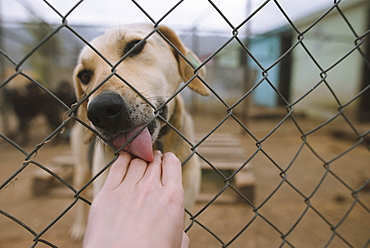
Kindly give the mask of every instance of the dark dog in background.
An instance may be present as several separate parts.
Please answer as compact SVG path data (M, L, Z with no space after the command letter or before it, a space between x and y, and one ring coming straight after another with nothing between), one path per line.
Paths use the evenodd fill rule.
M17 123L16 128L12 128L8 136L20 145L27 145L30 141L30 130L33 120L40 116L45 116L46 125L51 131L56 129L63 121L63 116L67 109L53 97L31 81L21 87L17 87L9 89L5 88L3 90L3 102L5 106L4 110L8 113L13 112ZM61 81L53 92L56 96L68 106L71 106L76 100L72 85L65 81Z

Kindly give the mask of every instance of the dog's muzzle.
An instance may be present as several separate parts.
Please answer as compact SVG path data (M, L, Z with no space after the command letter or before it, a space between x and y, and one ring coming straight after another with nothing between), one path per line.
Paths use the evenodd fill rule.
M135 156L150 162L153 158L152 143L153 143L152 136L157 126L155 121L150 122L149 124L140 119L138 120L137 110L128 107L123 98L118 94L111 92L104 92L89 102L88 107L87 115L90 121L105 140L109 142L117 149L124 147L123 149Z
M115 93L108 92L104 92L91 101L88 106L88 110L87 115L92 124L96 127L103 129L110 130L113 132L117 130L131 129L132 125L127 117L128 115L127 109L126 105L121 96Z

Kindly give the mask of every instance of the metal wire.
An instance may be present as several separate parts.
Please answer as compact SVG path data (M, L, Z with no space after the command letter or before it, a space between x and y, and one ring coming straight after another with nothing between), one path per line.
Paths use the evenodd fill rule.
M344 103L336 93L329 79L330 73L353 54L359 54L366 65L370 68L370 60L366 55L364 44L369 40L370 30L360 33L342 9L342 1L336 1L322 14L304 30L300 30L278 0L267 0L237 25L233 24L213 0L208 1L214 12L220 16L230 28L231 36L198 65L193 65L190 60L175 47L159 30L159 25L176 9L183 4L184 0L176 2L157 22L138 1L132 1L154 26L153 30L140 42L144 42L154 34L159 34L175 51L182 58L194 69L194 75L160 106L156 106L115 70L125 60L136 47L122 57L117 63L113 63L100 52L73 27L68 22L69 17L84 1L79 1L64 16L49 2L45 0L46 5L61 19L61 24L56 26L19 60L12 57L4 48L0 48L0 55L14 71L0 82L0 92L5 90L18 76L26 79L58 102L66 112L66 119L29 152L6 134L0 133L1 142L11 145L23 160L22 165L0 185L0 193L15 182L20 174L28 167L35 166L53 177L74 194L74 200L41 231L36 231L20 219L5 211L0 210L2 216L12 221L33 235L33 248L39 243L52 247L58 247L51 241L44 240L45 233L73 208L80 201L91 205L90 201L81 194L114 163L118 155L111 161L85 185L78 189L47 167L35 160L37 153L42 152L45 145L56 137L73 121L79 122L89 131L98 136L100 135L75 114L80 106L86 102L89 97L113 77L117 77L153 108L156 114L151 121L158 117L189 144L189 158L183 162L183 167L195 155L222 179L223 186L207 203L196 212L185 210L192 222L186 231L191 232L192 228L197 227L208 233L223 247L231 246L254 226L257 221L262 221L280 236L281 243L276 243L275 247L297 247L291 237L296 230L302 226L308 213L313 213L323 221L331 233L323 247L330 247L336 239L341 240L343 247L355 247L342 231L341 227L357 207L370 214L368 203L361 194L369 187L370 179L366 180L360 187L355 188L346 181L341 174L332 168L336 161L348 156L354 149L362 147L370 152L370 146L367 140L370 130L361 131L346 112L348 106L370 91L370 82L349 100ZM43 45L61 32L61 30L67 30L99 56L111 69L111 73L103 79L97 86L70 107L60 99L49 89L32 76L23 68L30 59ZM222 120L199 140L194 142L174 127L159 114L161 109L185 89L197 77L210 91L213 97L224 107ZM198 73L230 44L236 44L261 71L261 78L235 101L231 104L204 78ZM269 4L273 4L285 18L295 38L292 45L273 62L266 67L250 49L240 34L240 30ZM247 137L252 139L256 148L254 152L240 164L239 168L228 174L214 164L212 160L201 152L201 147L230 120L235 121ZM353 36L353 47L325 69L307 45L307 35L320 23L335 10L344 21L343 28L348 28ZM275 85L269 73L297 48L301 48L319 72L320 79L298 98L293 101L287 100ZM266 83L285 104L286 113L271 130L260 139L239 116L236 109L262 85ZM213 231L213 227L203 223L202 216L229 190L236 194L253 215L237 233L227 239L220 237ZM267 159L277 171L280 180L267 196L258 203L251 201L234 183L234 178L260 155ZM325 121L309 130L305 130L295 111L296 106L316 92L323 86L329 93L337 107L337 112ZM312 143L311 137L331 124L341 118L355 136L356 141L338 155L328 159L323 157L321 152ZM348 194L352 197L352 201L346 212L333 221L311 202L324 186L328 178L332 178L347 190ZM305 206L289 228L283 230L263 210L284 187L289 187L300 199ZM298 149L285 167L276 160L265 144L289 121L294 125L301 141ZM318 182L309 193L303 192L290 175L298 159L306 148L322 165ZM370 243L369 237L362 237L363 247L368 247ZM132 140L134 135L123 147Z

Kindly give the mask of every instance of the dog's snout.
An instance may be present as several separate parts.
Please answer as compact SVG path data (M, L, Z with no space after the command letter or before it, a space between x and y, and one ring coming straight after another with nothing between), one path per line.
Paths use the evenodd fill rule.
M89 103L88 108L87 116L94 126L105 129L108 128L114 128L117 124L122 118L126 114L124 112L126 111L125 104L121 96L115 93L107 92L101 94L95 98Z

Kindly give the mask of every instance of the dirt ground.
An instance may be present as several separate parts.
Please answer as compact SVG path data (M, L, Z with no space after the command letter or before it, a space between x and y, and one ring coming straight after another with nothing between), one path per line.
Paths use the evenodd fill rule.
M331 134L338 127L348 129L347 125L340 122L333 122L302 139L300 131L290 119L285 122L270 135L269 134L282 119L248 120L245 125L252 136L248 134L230 117L225 123L218 128L216 133L232 133L239 137L245 152L245 159L252 157L250 162L255 178L253 206L241 201L237 202L225 202L218 199L210 205L204 202L198 202L192 211L197 221L188 231L191 241L191 247L221 247L227 244L232 247L370 247L370 197L369 186L361 188L370 177L370 154L368 149L361 145L355 146L355 140L333 138ZM5 248L31 247L34 243L34 232L38 234L50 226L42 235L42 239L58 247L81 247L81 243L72 241L69 237L68 232L74 217L73 193L65 187L60 187L53 191L53 195L33 196L34 174L40 170L36 163L32 163L15 177L0 191L0 210L23 222L19 224L0 213L0 247ZM0 141L0 185L21 168L25 157L23 153L4 141ZM46 166L54 157L69 152L69 147L65 144L45 144L32 160ZM197 116L195 120L197 133L206 133L214 129L225 116ZM221 177L216 175L206 179L202 190L215 195L225 186ZM315 129L321 123L298 118L301 131L305 133ZM29 153L46 133L41 127L38 134L34 134L33 143L24 149ZM239 198L229 187L224 194L235 198ZM51 247L40 242L34 247ZM28 230L23 225L33 229Z

